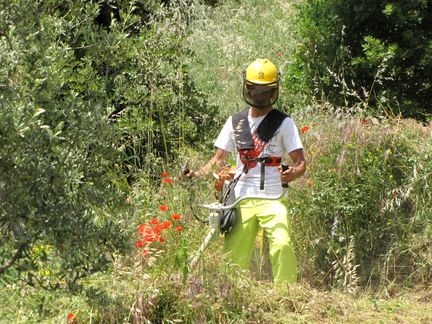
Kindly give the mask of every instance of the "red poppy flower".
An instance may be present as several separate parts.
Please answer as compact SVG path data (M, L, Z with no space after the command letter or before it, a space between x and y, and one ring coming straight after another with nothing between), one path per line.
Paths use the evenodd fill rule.
M170 208L168 206L164 205L163 205L158 208L162 211L166 211Z
M163 182L168 184L172 184L173 180L169 178L163 178Z
M164 229L164 228L163 224L158 224L160 225L155 226L154 231L155 234L157 235L160 231Z
M67 323L77 323L77 319L74 313L69 313L67 316Z
M182 226L177 226L175 229L175 231L180 232L184 229L183 228Z
M143 247L144 243L142 240L138 240L136 244L138 248L139 248Z
M145 224L140 224L138 230L139 233L142 234L145 232L147 225Z
M153 229L152 229L146 228L148 229L145 229L144 233L141 234L144 234L144 237L150 236L154 235L154 233Z
M163 229L165 229L171 226L172 224L172 222L168 220L169 221L166 221L163 223L162 224Z
M361 118L360 121L361 124L364 125L368 125L369 123L369 121L365 118Z
M163 243L166 242L166 239L162 237L160 237L158 238L159 242Z
M177 213L175 214L174 214L170 217L174 220L180 220L181 219L181 215Z
M159 224L159 220L156 219L158 218L154 218L149 222L153 225L155 225Z
M169 177L169 173L167 172L162 172L161 174L161 178L162 177L164 178Z
M149 251L148 249L144 249L143 251L142 249L142 255L146 255L150 252Z
M155 241L156 239L156 237L154 236L147 236L144 238L144 242L146 243L150 243Z
M303 126L300 130L301 133L303 134L309 131L310 129L310 127L308 126Z

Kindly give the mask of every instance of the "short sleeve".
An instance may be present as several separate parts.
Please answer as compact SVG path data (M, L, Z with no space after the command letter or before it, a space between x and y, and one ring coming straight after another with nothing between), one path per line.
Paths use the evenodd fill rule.
M289 153L298 149L303 149L303 146L300 138L298 129L293 120L289 117L284 120L284 121L282 125L283 129L284 138L283 139L283 143L285 150Z
M233 135L232 118L233 117L229 117L223 127L216 140L214 144L215 147L222 149L229 152L233 152L235 149L235 143Z

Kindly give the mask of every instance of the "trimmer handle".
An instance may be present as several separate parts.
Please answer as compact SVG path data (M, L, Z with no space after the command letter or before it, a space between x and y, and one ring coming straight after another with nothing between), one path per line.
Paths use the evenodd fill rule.
M188 163L185 163L182 167L181 169L182 175L186 175L190 172L190 168Z
M289 169L289 165L285 163L281 163L282 172L283 172ZM283 183L282 186L284 188L288 188L288 183Z

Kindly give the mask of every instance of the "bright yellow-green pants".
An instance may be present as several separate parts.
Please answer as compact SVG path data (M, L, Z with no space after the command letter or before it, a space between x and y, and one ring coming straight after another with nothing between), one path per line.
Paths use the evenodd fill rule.
M244 269L248 269L250 265L258 229L262 227L269 243L270 256L273 274L274 282L282 282L295 283L297 279L297 274L296 257L293 250L291 238L292 232L289 221L287 209L282 199L278 200L249 199L240 203L240 205L237 210L237 222L231 233L225 236L224 250L229 256L232 262Z

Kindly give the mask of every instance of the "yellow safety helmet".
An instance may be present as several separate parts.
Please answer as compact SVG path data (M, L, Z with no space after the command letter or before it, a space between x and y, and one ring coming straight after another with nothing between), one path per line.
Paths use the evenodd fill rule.
M258 59L248 65L248 66L244 72L244 77L243 96L246 102L250 105L257 108L265 108L271 106L277 101L279 89L279 73L275 65L269 59Z

